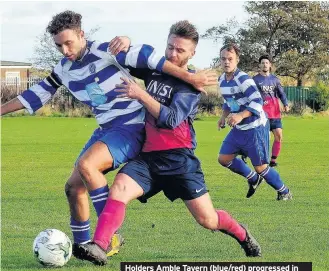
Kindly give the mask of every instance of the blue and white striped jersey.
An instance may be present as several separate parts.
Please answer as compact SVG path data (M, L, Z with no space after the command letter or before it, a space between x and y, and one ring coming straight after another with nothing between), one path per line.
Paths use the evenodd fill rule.
M50 76L22 93L18 98L31 114L48 102L55 93L58 88L62 85L66 86L68 89L77 99L91 107L98 123L102 127L111 127L124 124L126 125L131 124L144 123L145 112L142 105L136 100L125 98L116 98L120 93L115 91L115 85L122 82L121 77L127 77L132 78L129 73L128 68L147 68L161 72L166 58L156 55L155 51L150 45L142 45L132 46L127 54L122 52L115 56L111 55L108 51L109 42L101 43L87 41L87 48L82 58L77 61L71 61L64 57L55 67Z
M227 81L224 72L219 78L219 89L224 99L223 110L227 110L233 113L238 113L248 109L252 114L251 116L244 119L237 125L235 127L240 130L247 130L255 128L261 125L265 126L267 119L265 113L262 107L263 101L255 83L246 73L241 71L238 68L234 73L233 79Z

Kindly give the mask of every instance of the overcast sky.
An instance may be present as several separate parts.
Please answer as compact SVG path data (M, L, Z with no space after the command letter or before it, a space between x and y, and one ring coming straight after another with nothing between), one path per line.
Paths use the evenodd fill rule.
M0 1L1 32L1 60L29 62L33 56L34 48L37 44L37 36L43 34L48 23L55 14L68 9L82 14L83 27L86 32L95 27L101 28L92 36L92 40L107 41L118 35L126 35L130 37L133 44L147 43L155 47L158 52L164 53L168 32L171 25L180 20L187 19L197 26L201 35L209 28L223 23L234 16L241 24L248 18L243 7L243 1L150 1L100 1L76 1L72 2L38 1L21 2L17 1ZM196 56L189 62L199 68L209 67L213 58L217 56L221 44L216 44L212 41L201 39L197 48Z

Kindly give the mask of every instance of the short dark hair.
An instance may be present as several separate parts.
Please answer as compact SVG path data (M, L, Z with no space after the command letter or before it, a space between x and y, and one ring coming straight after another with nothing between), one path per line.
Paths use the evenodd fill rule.
M81 29L81 22L82 16L79 14L69 10L66 10L66 11L56 14L49 23L46 29L46 31L52 35L56 35L62 31L68 29L70 29L80 31Z
M238 57L240 56L240 48L234 43L227 43L229 44L225 44L220 50L220 54L223 50L226 50L230 52L235 52Z
M169 36L172 34L176 35L183 38L192 40L193 41L195 45L197 45L199 40L199 35L197 31L196 27L187 20L182 20L184 21L179 21L172 25L169 32Z
M259 58L259 62L260 64L263 59L267 59L271 64L272 62L272 58L268 55L263 55Z

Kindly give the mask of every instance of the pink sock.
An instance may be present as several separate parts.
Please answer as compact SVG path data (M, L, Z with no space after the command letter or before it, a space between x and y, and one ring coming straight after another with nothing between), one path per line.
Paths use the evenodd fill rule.
M229 235L231 235L237 238L238 240L243 241L246 239L246 232L244 228L240 226L238 222L233 218L225 211L221 210L217 210L218 218L218 229L226 231Z
M119 229L123 222L125 217L125 213L126 205L122 202L115 200L109 198L107 201L105 206L100 216L99 217L95 232L93 241L105 250L107 250L111 239L116 230Z
M281 149L281 142L279 141L275 141L273 142L272 151L272 157L278 157L279 154ZM273 158L272 160L274 160Z

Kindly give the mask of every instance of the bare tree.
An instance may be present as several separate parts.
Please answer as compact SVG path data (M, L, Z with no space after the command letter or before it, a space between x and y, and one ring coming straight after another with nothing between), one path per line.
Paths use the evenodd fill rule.
M52 36L47 32L45 32L45 33L37 37L36 38L36 45L34 49L33 57L30 59L32 63L34 68L49 71L51 71L60 60L63 56L57 49L54 43ZM100 29L100 27L96 27L92 29L86 34L87 39L90 39L92 35Z

